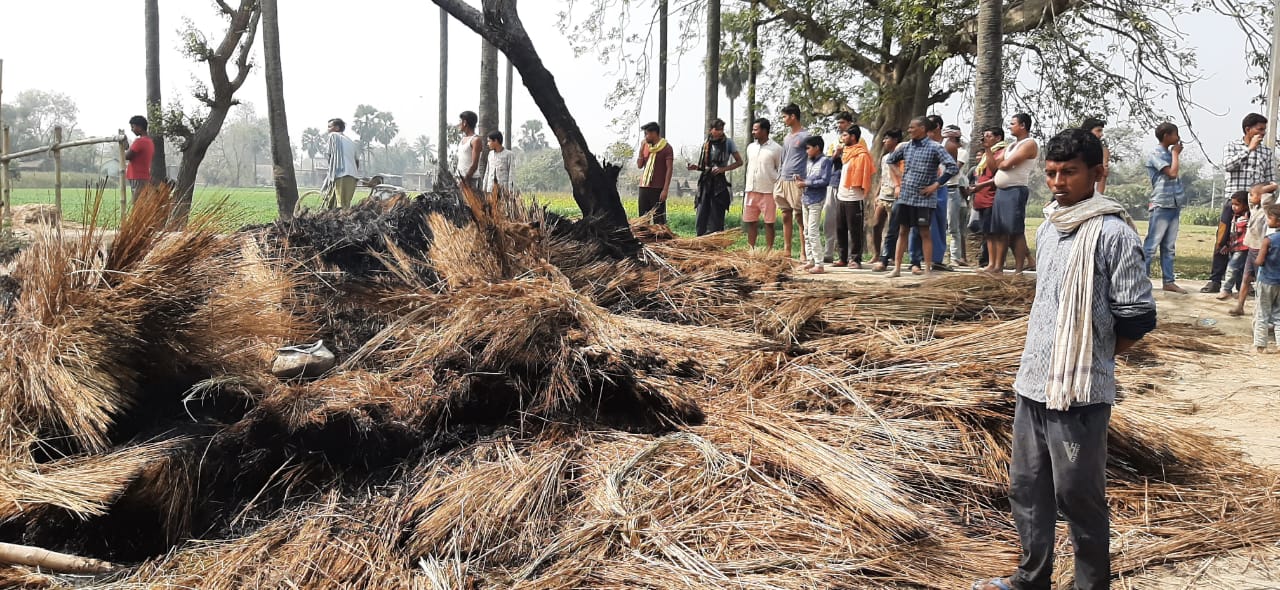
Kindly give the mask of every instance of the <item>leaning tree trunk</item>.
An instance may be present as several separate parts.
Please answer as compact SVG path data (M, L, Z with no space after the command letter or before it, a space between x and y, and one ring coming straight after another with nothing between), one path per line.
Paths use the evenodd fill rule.
M1002 0L979 0L977 23L977 32L973 129L970 136L972 141L980 141L983 128L1002 125L1002 41L1003 35ZM971 165L977 157L978 149L970 149Z
M720 0L707 0L707 8L706 73L704 92L704 118L703 125L709 125L710 121L718 117L718 100L720 89L720 32L721 28L720 5Z
M609 177L589 148L580 128L566 106L553 75L543 64L510 0L483 0L484 12L475 10L464 0L431 0L458 20L493 44L511 60L560 144L566 170L572 183L574 199L585 218L605 225L607 229L628 233L629 227L617 188L616 180Z
M478 122L477 133L481 140L482 147L478 164L476 178L481 180L486 179L488 147L486 136L498 128L498 57L497 48L487 40L482 40L480 67L480 81ZM479 183L482 188L488 183L483 182Z
M449 13L441 7L439 18L440 43L439 50L438 112L437 160L438 170L435 181L437 188L445 186L446 180L451 178L451 173L448 166L449 160L448 129L450 122L447 104L448 94L447 90L448 82L448 25Z
M667 100L668 50L668 34L669 0L659 0L659 41L658 64L658 124L663 133L667 132L666 122Z
M265 73L274 183L277 195L278 215L281 220L291 220L298 200L298 191L285 107L277 7L277 0L260 0L262 15Z
M145 22L147 117L149 121L148 133L154 144L154 152L150 171L152 183L161 183L168 179L163 128L163 119L160 74L159 23L158 0L146 0L144 18Z

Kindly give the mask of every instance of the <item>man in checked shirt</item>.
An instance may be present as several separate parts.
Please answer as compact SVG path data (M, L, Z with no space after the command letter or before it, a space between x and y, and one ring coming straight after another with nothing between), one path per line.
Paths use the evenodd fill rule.
M1202 293L1217 292L1226 270L1228 257L1217 253L1226 234L1225 229L1231 218L1229 196L1240 191L1248 191L1257 184L1267 184L1276 181L1276 159L1272 149L1263 145L1267 131L1268 119L1259 113L1250 113L1241 121L1244 135L1241 141L1229 143L1224 150L1223 166L1227 174L1225 191L1227 198L1222 216L1226 221L1220 221L1209 282L1201 289Z
M905 161L900 195L896 204L896 223L899 227L894 269L889 277L899 277L901 273L901 263L907 248L911 227L919 227L922 238L924 268L923 274L927 277L932 275L932 242L928 239L931 220L937 204L936 192L953 176L958 173L958 165L943 146L927 137L928 123L924 117L915 117L908 126L909 142L893 152L886 161L890 166ZM938 172L941 165L944 171L940 176Z

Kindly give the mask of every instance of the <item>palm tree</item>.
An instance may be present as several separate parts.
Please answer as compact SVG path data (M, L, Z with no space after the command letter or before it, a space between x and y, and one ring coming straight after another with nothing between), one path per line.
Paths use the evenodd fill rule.
M1002 122L1002 63L1003 13L1002 0L979 0L977 30L973 129L970 138L976 139L981 137L981 130L990 126L999 126ZM970 149L970 159L976 158L979 150Z
M291 220L298 200L298 192L292 148L288 133L284 97L277 6L277 0L259 0L262 14L265 72L273 170L273 178L277 194L278 216L284 220Z
M168 180L163 129L162 102L161 98L158 0L146 0L144 12L146 56L147 116L150 123L148 130L154 145L154 153L151 164L151 177L153 184Z
M398 125L395 121L392 113L383 111L378 113L378 127L374 139L379 143L384 144L384 152L389 148L389 144L392 142L399 131Z
M749 53L743 50L736 33L731 35L731 41L721 50L725 59L721 61L720 72L720 81L729 100L730 111L728 119L730 137L734 136L736 113L735 104L736 100L741 94L747 81L749 70Z
M424 134L419 136L414 140L413 147L414 154L421 158L423 163L424 171L430 171L431 164L436 157L435 151L436 147L428 136Z
M667 87L668 37L669 0L659 0L659 46L658 69L658 123L662 131L666 133Z
M482 139L481 159L478 165L476 178L485 178L488 149L487 144L483 139L488 133L498 129L498 76L497 72L498 60L496 47L484 39L481 47L479 107L477 133Z
M706 48L707 54L705 68L706 73L704 107L704 125L718 116L719 79L720 71L721 19L720 0L707 0L707 41Z
M450 121L447 105L448 91L448 25L449 13L441 6L439 17L440 40L439 55L438 107L437 163L442 167L449 162L448 144L448 131L450 127ZM448 174L437 174L437 183Z
M311 127L304 130L301 139L301 148L308 154L308 158L312 169L315 168L314 161L316 154L321 153L325 148L325 139L318 128Z

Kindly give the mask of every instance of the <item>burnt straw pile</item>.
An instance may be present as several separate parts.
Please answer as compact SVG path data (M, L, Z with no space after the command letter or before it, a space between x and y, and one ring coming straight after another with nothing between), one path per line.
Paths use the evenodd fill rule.
M441 194L302 216L290 223L223 232L218 210L197 217L183 232L165 232L168 197L147 193L111 240L92 226L73 240L40 235L18 255L11 278L0 283L0 428L0 542L0 562L3 587L179 588L956 588L1014 566L1018 546L1006 499L1013 380L1033 286L1029 281L956 276L901 288L789 281L788 261L775 254L725 251L732 234L681 240L648 225L632 228L641 241L494 197ZM1118 573L1280 540L1276 477L1203 433L1170 427L1171 405L1149 386L1162 358L1221 353L1214 341L1164 329L1142 343L1121 370L1123 392L1112 425L1109 497L1113 516L1113 566ZM280 381L269 370L276 347L323 339L337 355L338 365L318 380Z

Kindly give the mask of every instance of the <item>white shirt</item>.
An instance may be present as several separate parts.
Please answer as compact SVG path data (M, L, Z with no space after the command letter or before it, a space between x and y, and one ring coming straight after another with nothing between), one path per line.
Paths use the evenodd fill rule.
M473 134L468 136L463 136L456 147L457 165L456 174L460 177L465 177L470 169L473 162L473 141L477 136Z
M353 141L341 133L336 131L328 133L328 145L329 163L326 183L331 183L343 177L358 177L357 150Z
M1031 173L1037 163L1037 158L1030 158L1023 161L1010 170L997 170L994 179L996 188L1003 188L1023 186L1028 186ZM1015 141L1005 148L1006 158L1014 153L1015 147L1019 149L1031 149L1026 144L1035 145L1035 140L1029 137L1024 139Z
M864 201L866 196L865 190L860 187L840 187L836 195L838 200L846 202L855 202Z
M757 141L752 141L747 147L747 166L745 192L773 193L781 173L782 147L770 139L762 145Z
M488 154L487 161L485 190L490 193L496 185L509 192L514 191L513 176L513 169L514 157L510 149L504 149L500 152L491 150Z

